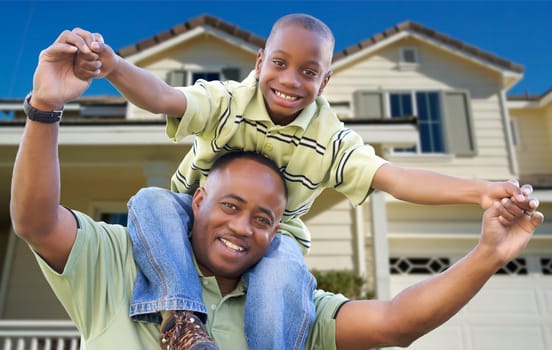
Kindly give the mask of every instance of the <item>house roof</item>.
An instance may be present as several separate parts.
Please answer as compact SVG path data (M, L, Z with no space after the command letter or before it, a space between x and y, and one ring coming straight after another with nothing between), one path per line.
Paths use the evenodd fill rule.
M548 90L541 94L540 95L534 94L524 93L526 94L512 95L508 96L508 100L511 101L534 101L536 102L544 100L548 97L552 97L552 88L551 86Z
M229 23L218 18L208 15L202 15L191 19L186 22L177 25L166 31L161 32L149 38L132 45L123 48L118 51L118 54L123 57L127 57L152 47L186 32L201 26L207 25L231 35L259 47L264 47L266 40L250 32L244 30L235 25Z
M509 60L505 59L466 43L412 21L405 21L374 35L371 37L335 53L333 59L334 63L338 62L347 58L353 54L360 51L374 46L400 33L407 32L413 32L438 42L456 50L470 57L474 57L499 68L519 73L524 73L524 67ZM210 15L202 15L170 28L169 30L158 33L151 37L129 46L122 48L117 53L123 57L127 57L138 53L198 27L206 25L226 33L260 48L264 47L266 40L250 32L243 30L237 26Z
M334 62L341 60L361 50L374 46L379 43L402 32L412 32L417 33L434 40L449 47L453 48L465 54L482 60L486 62L504 69L513 71L517 73L524 73L524 67L511 61L505 59L466 43L412 21L405 21L387 29L382 32L378 33L371 37L334 54Z

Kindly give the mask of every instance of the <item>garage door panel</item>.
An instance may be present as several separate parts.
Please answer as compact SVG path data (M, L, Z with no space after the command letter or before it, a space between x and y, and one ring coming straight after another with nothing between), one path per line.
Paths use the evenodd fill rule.
M540 270L537 266L529 271L511 271L493 276L477 295L451 319L442 326L415 342L408 349L428 350L433 349L489 350L517 350L521 349L534 350L552 350L552 277L545 269ZM391 293L395 295L406 287L411 285L430 276L430 274L420 275L405 273L391 275Z
M516 316L526 316L537 315L540 313L537 299L537 293L535 290L522 287L516 287L510 286L508 290L494 288L487 284L483 290L470 301L466 307L466 311L474 316L483 315L508 316L516 315Z
M459 325L454 325L452 321L447 327L440 327L422 337L413 343L408 349L417 350L444 350L443 344L446 344L446 350L466 350L466 343L465 345L466 338L463 328ZM399 347L394 349L400 349Z
M485 324L474 324L470 327L471 343L470 349L501 350L514 350L525 349L530 350L549 350L545 343L545 331L540 324L519 326L519 325L490 326Z

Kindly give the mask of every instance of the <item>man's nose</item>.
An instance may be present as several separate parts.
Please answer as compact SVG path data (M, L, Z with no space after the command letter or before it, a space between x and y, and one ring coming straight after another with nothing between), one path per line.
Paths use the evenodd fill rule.
M240 215L236 216L230 221L229 226L231 230L235 233L239 235L247 236L251 236L253 233L253 231L248 215Z

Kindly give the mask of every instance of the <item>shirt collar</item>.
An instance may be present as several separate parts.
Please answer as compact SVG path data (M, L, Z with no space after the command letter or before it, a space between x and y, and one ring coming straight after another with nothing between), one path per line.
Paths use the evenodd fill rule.
M270 123L271 126L276 126L271 120L267 111L261 91L258 82L256 84L256 90L255 94L244 111L243 117L249 120L256 121L262 121ZM281 127L297 127L306 130L317 110L317 99L303 109L299 115L289 124ZM244 81L244 83L250 83L251 79L255 79L255 71L252 71Z

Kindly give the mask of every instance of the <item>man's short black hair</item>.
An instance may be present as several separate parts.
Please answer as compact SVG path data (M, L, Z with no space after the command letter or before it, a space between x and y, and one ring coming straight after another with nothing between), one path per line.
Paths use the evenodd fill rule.
M283 174L281 170L273 160L268 158L261 154L251 151L237 151L226 153L218 158L217 158L210 170L210 172L214 172L221 169L225 168L228 164L237 159L248 159L264 165L275 172L281 180L284 191L285 198L287 199L288 195L288 191L285 179Z

